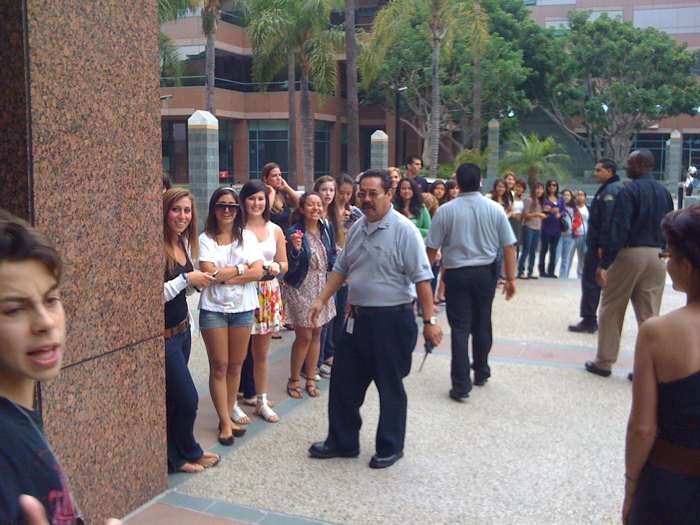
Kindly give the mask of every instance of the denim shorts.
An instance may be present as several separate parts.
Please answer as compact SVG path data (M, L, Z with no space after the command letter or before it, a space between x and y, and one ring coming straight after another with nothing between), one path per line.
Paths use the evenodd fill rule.
M232 328L246 326L252 326L255 320L254 315L255 310L233 313L216 312L205 310L200 310L199 321L199 326L200 330L205 330L215 328Z

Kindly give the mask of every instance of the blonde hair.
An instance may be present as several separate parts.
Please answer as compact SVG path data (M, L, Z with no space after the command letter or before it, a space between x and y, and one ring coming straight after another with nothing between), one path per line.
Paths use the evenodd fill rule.
M173 247L174 242L177 240L177 235L168 226L168 213L175 202L183 198L188 198L191 203L192 214L190 223L180 237L185 239L190 249L190 256L192 260L197 260L199 248L198 242L197 219L194 197L191 192L183 188L173 188L163 192L163 231L164 249L166 257L166 271L172 271L177 263Z

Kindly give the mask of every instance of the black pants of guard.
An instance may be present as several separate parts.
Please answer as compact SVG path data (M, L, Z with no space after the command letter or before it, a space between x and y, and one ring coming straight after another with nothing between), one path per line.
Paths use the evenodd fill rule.
M472 338L473 367L476 379L491 377L488 357L493 342L491 316L497 281L496 263L490 265L449 269L445 271L446 299L447 315L451 331L451 378L453 391L458 395L467 395L472 387L469 366L468 342L470 334Z
M596 250L589 249L586 253L585 257L581 282L582 292L580 307L580 316L586 323L597 324L597 312L601 295L601 288L596 282L596 272L598 264L598 260Z
M360 412L368 386L373 380L379 393L380 413L375 445L377 456L385 457L402 451L404 446L407 410L407 398L402 379L410 373L412 353L417 341L418 330L412 308L408 307L401 311L379 312L354 317L352 334L345 332L335 355L330 384L329 407L329 433L326 442L329 446L348 452L359 450L359 433L362 423Z

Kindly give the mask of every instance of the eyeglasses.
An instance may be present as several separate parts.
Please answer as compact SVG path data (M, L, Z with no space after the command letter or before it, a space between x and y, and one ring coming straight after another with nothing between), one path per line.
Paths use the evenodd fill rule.
M367 192L363 191L359 191L357 192L357 196L360 200L364 200L367 196L368 197L373 200L380 196L380 195L384 195L386 192L371 191Z
M546 186L550 187L554 187L558 186L557 183L550 183Z
M214 207L216 211L228 211L233 213L234 212L239 208L239 204L229 203L216 203Z
M661 259L666 259L670 258L670 252L666 251L662 251L658 253L658 258Z

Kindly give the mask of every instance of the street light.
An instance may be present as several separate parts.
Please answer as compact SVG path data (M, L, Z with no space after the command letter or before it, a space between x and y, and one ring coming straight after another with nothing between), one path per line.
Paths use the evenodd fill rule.
M398 167L400 164L400 135L400 94L408 90L407 86L397 87L395 93L395 165Z

